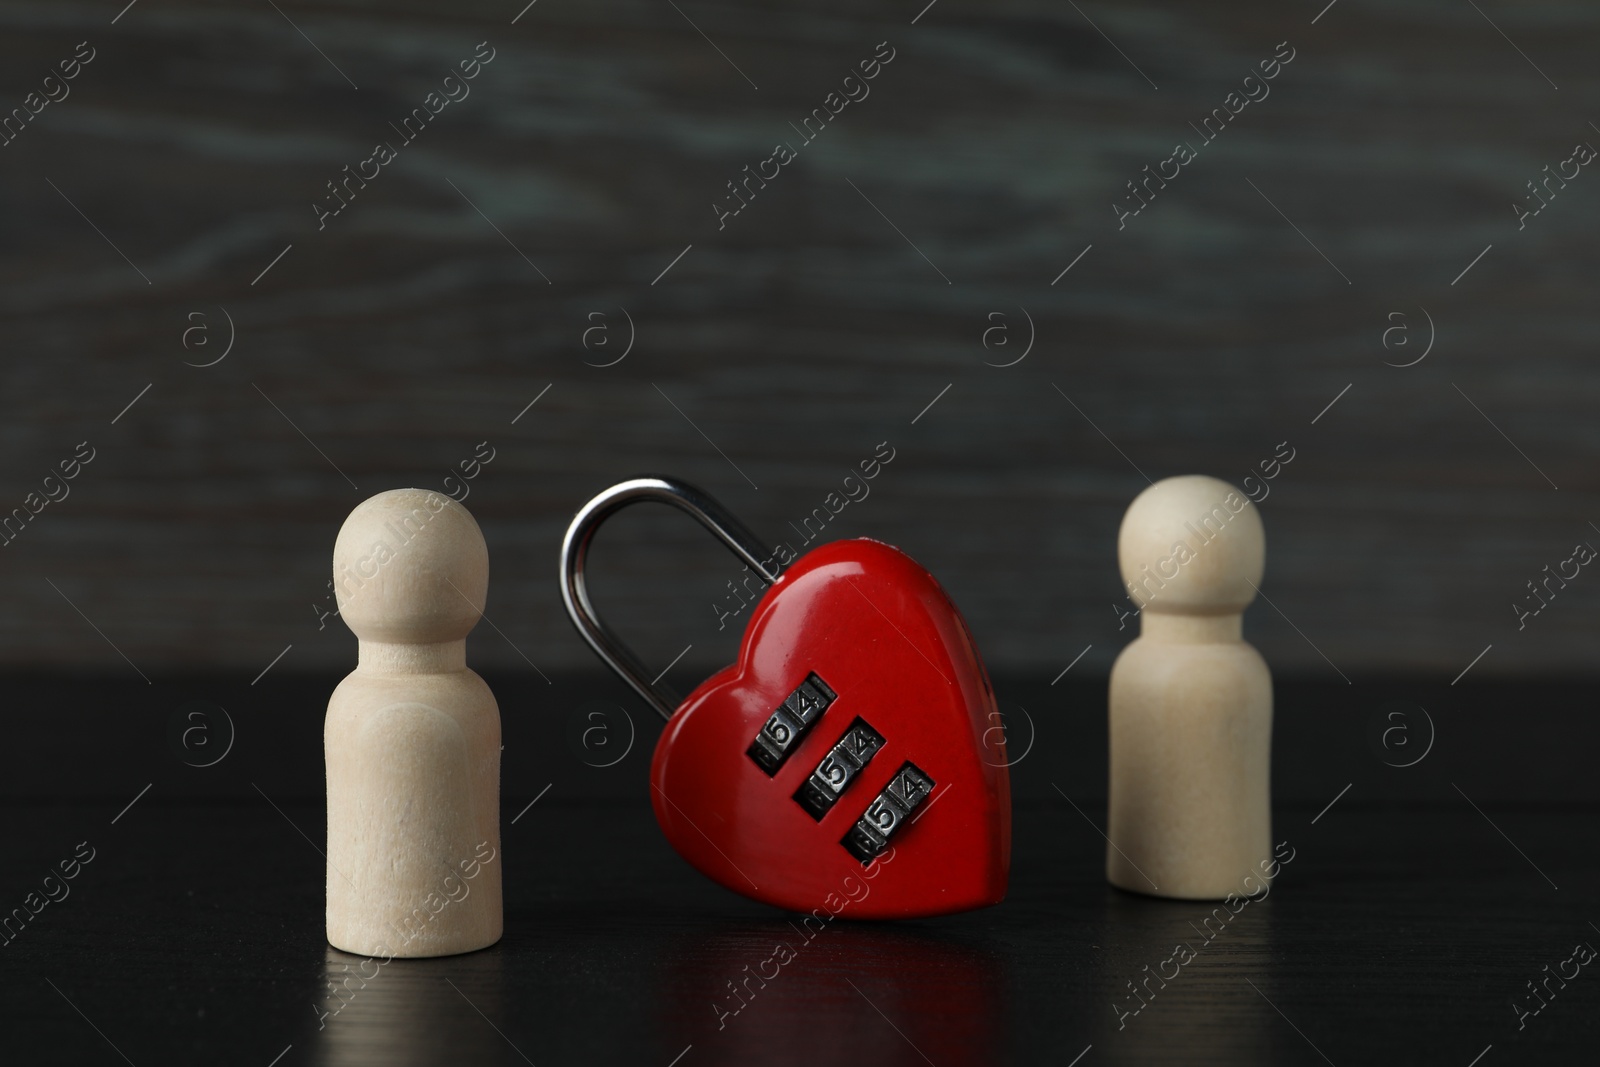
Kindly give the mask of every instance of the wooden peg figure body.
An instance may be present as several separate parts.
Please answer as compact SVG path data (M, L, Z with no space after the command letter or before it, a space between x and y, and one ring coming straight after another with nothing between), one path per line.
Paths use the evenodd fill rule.
M499 817L500 722L497 705L486 683L465 664L465 639L483 612L488 576L487 549L478 525L462 505L441 494L413 488L382 492L357 506L339 532L334 552L334 584L341 617L360 640L358 666L333 692L324 725L328 799L327 938L338 949L369 956L425 957L467 952L494 944L503 933Z
M1264 570L1264 533L1257 508L1230 484L1203 475L1168 478L1144 490L1129 506L1118 535L1119 564L1128 594L1140 608L1141 634L1117 657L1110 680L1109 715L1110 756L1107 879L1129 891L1182 899L1215 899L1261 892L1271 860L1270 798L1271 678L1266 662L1241 636L1242 612L1253 599Z

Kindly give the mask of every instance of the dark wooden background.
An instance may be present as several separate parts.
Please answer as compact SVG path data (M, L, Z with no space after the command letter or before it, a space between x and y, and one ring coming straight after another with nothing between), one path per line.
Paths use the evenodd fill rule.
M0 3L0 110L9 111L85 39L97 56L0 154L1 510L15 507L85 439L95 461L0 554L0 665L157 676L204 668L252 679L287 647L275 671L332 670L353 664L353 640L335 620L317 628L335 530L359 499L397 485L435 486L483 440L497 451L466 500L484 527L494 562L488 616L470 655L485 667L566 670L593 663L562 615L554 579L558 538L575 506L610 481L649 468L697 479L768 537L781 537L884 440L897 457L829 530L897 542L938 574L967 614L993 667L1052 675L1092 644L1077 670L1100 675L1132 632L1116 630L1115 527L1145 478L1204 471L1238 482L1285 440L1297 451L1264 502L1269 572L1247 631L1277 670L1320 678L1402 671L1446 683L1491 645L1467 679L1592 671L1600 579L1583 574L1520 633L1511 606L1529 580L1599 534L1594 291L1600 177L1584 172L1519 233L1512 202L1595 130L1599 8L1567 3L1255 3L833 2L819 4L539 0L486 3L196 3ZM693 646L672 674L683 685L733 653L712 607L737 566L679 515L619 518L596 554L598 597L653 666ZM1297 58L1125 231L1110 211L1128 179L1162 158L1283 40ZM485 39L495 60L321 233L310 204ZM896 59L722 232L710 205L886 39ZM1410 345L1385 349L1384 330L1403 320Z

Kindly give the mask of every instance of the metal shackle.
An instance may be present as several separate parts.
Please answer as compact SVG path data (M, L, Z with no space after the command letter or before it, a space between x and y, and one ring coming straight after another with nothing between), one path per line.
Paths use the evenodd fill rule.
M585 568L590 543L602 522L625 506L647 500L667 504L688 513L769 583L777 580L782 570L776 566L774 553L752 532L706 492L687 482L666 476L644 474L613 485L592 498L575 515L566 532L561 548L560 583L564 604L576 629L600 658L666 720L670 720L678 702L670 692L650 682L640 661L601 621L588 595Z

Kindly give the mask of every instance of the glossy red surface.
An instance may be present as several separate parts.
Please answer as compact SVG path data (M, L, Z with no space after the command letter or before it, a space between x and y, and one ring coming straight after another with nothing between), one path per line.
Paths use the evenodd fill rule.
M745 630L738 662L706 680L677 710L655 748L651 797L659 824L677 851L707 876L737 893L784 908L863 920L946 914L996 903L1006 895L1010 847L1009 779L991 685L960 612L929 572L894 547L862 538L821 545L794 562L758 603ZM865 866L840 843L906 760L934 779L934 789L892 837L890 851ZM745 753L772 713L814 671L838 695L772 777ZM884 744L818 822L793 796L858 716L883 736Z

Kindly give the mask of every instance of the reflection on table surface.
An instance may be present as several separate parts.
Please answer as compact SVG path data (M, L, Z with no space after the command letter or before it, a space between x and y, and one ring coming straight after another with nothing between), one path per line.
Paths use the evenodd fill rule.
M325 989L312 1005L320 1026L312 1040L311 1062L328 1067L431 1067L444 1063L486 1063L501 1060L506 1041L486 1020L503 1020L518 1014L507 998L504 980L505 954L497 947L458 956L429 959L376 959L349 954L328 946L322 976Z
M1003 1041L1006 974L1003 959L990 949L928 930L795 916L785 919L729 925L708 934L684 935L667 947L670 963L653 999L657 1026L696 1043L698 1062L720 1064L925 1063L928 1056L941 1067L991 1063L994 1048Z

